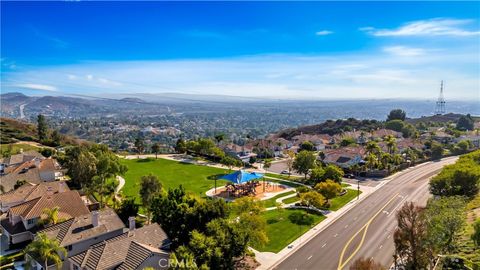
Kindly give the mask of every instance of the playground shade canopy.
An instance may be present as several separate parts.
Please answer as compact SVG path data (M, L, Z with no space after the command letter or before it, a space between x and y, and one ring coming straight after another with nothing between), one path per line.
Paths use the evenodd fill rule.
M219 179L224 179L234 183L236 184L240 184L248 182L253 180L262 178L264 175L260 173L252 172L254 173L247 172L243 170L240 170L233 173L225 175L224 175Z

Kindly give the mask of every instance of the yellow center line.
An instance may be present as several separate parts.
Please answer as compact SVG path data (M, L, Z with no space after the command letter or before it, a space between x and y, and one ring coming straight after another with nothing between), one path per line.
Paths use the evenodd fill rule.
M336 269L340 270L352 259L362 246L365 239L368 228L371 223L388 205L397 197L399 193L396 193L390 200L385 203L383 207L370 218L366 224L351 237L344 247L341 253L339 260L338 268ZM359 244L352 254L343 262L343 258L347 249L350 244L357 236L362 230L364 231L362 237L362 238Z

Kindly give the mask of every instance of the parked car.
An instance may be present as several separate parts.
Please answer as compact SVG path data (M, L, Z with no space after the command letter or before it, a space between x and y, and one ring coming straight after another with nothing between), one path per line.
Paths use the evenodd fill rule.
M287 170L284 170L280 172L282 173L281 174L291 175L289 174L291 173Z
M355 179L355 175L354 175L350 173L346 174L343 176L350 179Z

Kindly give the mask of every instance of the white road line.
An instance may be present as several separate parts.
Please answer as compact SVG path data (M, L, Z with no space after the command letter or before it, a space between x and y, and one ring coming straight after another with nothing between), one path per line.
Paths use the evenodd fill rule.
M390 233L387 237L388 240L391 236L391 235Z
M379 249L382 249L383 245L380 245Z
M324 248L326 245L326 243L322 245L321 248Z
M348 228L349 225L348 224L344 227L347 228Z
M313 255L311 255L306 259L309 260L311 259Z
M332 237L337 237L338 235L338 233L337 233Z

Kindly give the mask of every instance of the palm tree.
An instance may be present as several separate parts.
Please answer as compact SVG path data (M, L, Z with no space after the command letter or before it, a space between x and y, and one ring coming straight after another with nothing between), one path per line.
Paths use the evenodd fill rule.
M62 256L64 259L67 255L67 252L65 248L61 247L59 243L56 239L49 239L46 234L42 233L37 236L35 240L30 243L24 250L25 254L29 254L26 257L27 262L27 266L31 265L33 259L39 262L43 262L43 269L47 269L48 265L53 263L57 268L57 269L61 269L62 263Z
M366 163L367 167L371 170L378 164L377 156L374 154L373 153L369 153L366 158Z
M44 217L42 219L41 223L45 225L54 225L58 223L59 221L58 213L60 208L58 206L50 209L48 208L43 209L42 214L43 212Z
M387 166L390 161L391 161L392 157L389 153L381 153L380 158L381 163L383 167L383 168L387 169L388 166Z
M391 135L387 135L384 140L386 143L388 150L389 154L393 154L396 150L396 138Z
M394 156L393 154L392 160L395 165L400 165L402 163L403 159L403 157L399 154L395 154Z
M366 150L368 154L375 154L379 152L380 151L380 147L378 145L375 141L369 141L366 146Z

